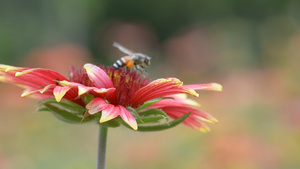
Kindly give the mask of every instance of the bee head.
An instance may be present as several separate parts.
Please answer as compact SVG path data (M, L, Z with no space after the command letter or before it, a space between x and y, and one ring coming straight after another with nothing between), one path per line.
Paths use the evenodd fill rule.
M150 59L152 58L148 57L145 57L145 62L144 60L145 65L149 66L150 64Z

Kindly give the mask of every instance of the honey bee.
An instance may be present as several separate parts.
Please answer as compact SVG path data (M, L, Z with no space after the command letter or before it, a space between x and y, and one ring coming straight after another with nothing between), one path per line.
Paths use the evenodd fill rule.
M128 55L126 56L124 56L115 62L113 65L114 68L117 69L125 67L130 68L134 66L134 68L142 72L147 70L145 69L150 65L150 61L151 57L141 53L136 53L124 47L118 43L114 41L113 46L117 48L122 52Z

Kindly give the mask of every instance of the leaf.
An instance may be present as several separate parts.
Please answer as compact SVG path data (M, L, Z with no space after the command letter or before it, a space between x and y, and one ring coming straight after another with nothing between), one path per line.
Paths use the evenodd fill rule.
M38 111L49 111L49 109L43 105L38 105L37 109L35 110Z
M174 127L183 122L191 113L188 113L184 115L177 119L170 122L164 123L165 124L151 125L143 126L139 125L137 131L147 132L152 131L159 131L169 129ZM132 129L131 127L126 124L123 120L118 121L123 124L130 129Z
M61 102L57 102L54 98L48 98L50 99L46 99L42 101L41 101L39 106L40 107L46 104L51 105L54 107L58 108L62 110L64 110L72 114L79 115L77 116L83 117L83 115L86 110L85 108L80 105L77 104L71 101L67 100L62 100ZM40 110L39 108L37 109Z
M86 122L91 120L92 118L82 120L82 117L80 117L65 110L60 109L54 106L49 103L45 103L47 104L43 104L46 108L52 112L54 116L55 116L59 119L66 122L71 123L81 123Z
M129 110L135 118L136 119L138 124L148 123L153 122L155 122L162 119L166 119L168 117L166 113L159 109L151 109L141 113L138 113L135 111L136 110L130 107L127 107L127 110ZM150 116L152 117L149 117Z
M100 125L102 125L108 127L119 127L120 125L120 124L117 120L113 119L111 120L110 120L106 122L102 123L97 123Z
M141 117L140 116L136 111L136 110L131 107L126 107L127 110L131 112L131 114L136 118L134 119L138 119L142 121Z
M95 118L95 116L84 116L86 109L80 105L68 100L62 100L61 102L57 102L54 98L50 98L42 101L40 103L37 110L40 111L50 111L55 116L59 119L66 122L71 123L83 123L91 120Z
M91 95L86 95L84 98L85 105L86 104L88 104L94 97Z
M143 120L136 119L138 120L136 120L138 124L142 124L156 122L162 119L166 119L166 117L162 116L156 116L152 117L145 117L141 119Z
M159 131L169 129L176 126L185 120L191 113L187 113L189 114L186 114L177 119L170 122L158 125L146 126L138 126L138 127L137 131L141 131L145 132L152 131Z
M151 116L155 116L159 115L164 117L167 118L168 117L166 113L163 111L159 109L150 109L145 111L138 114L143 118L144 117Z
M156 98L148 101L143 104L143 105L136 109L136 111L142 110L143 109L149 106L154 103L158 102L165 99L175 99L171 97L159 97L161 98Z

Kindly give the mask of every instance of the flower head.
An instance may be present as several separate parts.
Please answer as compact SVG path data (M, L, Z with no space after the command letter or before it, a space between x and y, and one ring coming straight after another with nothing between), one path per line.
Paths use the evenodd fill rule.
M199 110L192 101L178 96L178 94L187 94L198 97L198 95L195 90L203 89L220 91L223 87L216 83L192 85L184 85L178 78L164 78L155 80L151 82L149 78L145 77L140 74L124 69L115 69L112 67L102 67L87 63L82 68L72 68L69 79L54 71L40 68L33 69L9 66L7 65L0 65L0 76L2 81L14 83L20 85L26 89L21 96L35 96L41 99L54 98L58 103L63 99L68 100L87 109L82 118L93 117L100 115L99 123L104 123L112 120L121 118L125 123L135 130L141 125L147 121L154 122L162 118L153 116L159 114L164 116L164 114L176 120L184 120L183 123L188 126L203 131L208 131L208 127L200 121L217 122L215 118L208 114ZM153 109L161 111L148 111ZM191 113L188 117L184 115ZM138 115L143 114L143 117Z

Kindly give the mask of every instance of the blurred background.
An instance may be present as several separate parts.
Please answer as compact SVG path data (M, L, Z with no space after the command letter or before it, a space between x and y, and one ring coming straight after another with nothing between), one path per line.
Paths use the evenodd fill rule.
M147 71L152 79L163 77L176 77L188 84L216 82L223 84L224 92L215 92L199 91L200 97L195 99L202 105L202 109L216 117L220 122L215 125L208 124L212 130L207 135L181 125L166 131L147 133L133 132L123 127L108 130L107 168L114 169L126 168L137 169L162 169L166 168L179 169L296 169L300 168L300 68L300 2L296 0L257 0L247 1L235 0L219 1L174 0L152 1L129 0L125 1L115 0L55 0L49 1L27 0L1 0L0 5L0 63L26 67L39 67L53 69L67 76L71 65L80 66L87 62L110 65L124 55L111 45L115 41L133 50L152 56L152 64ZM38 102L29 98L20 98L22 90L14 86L0 83L0 169L79 169L96 167L98 127L92 124L78 125L67 124L58 120L48 112L36 112L34 105Z

